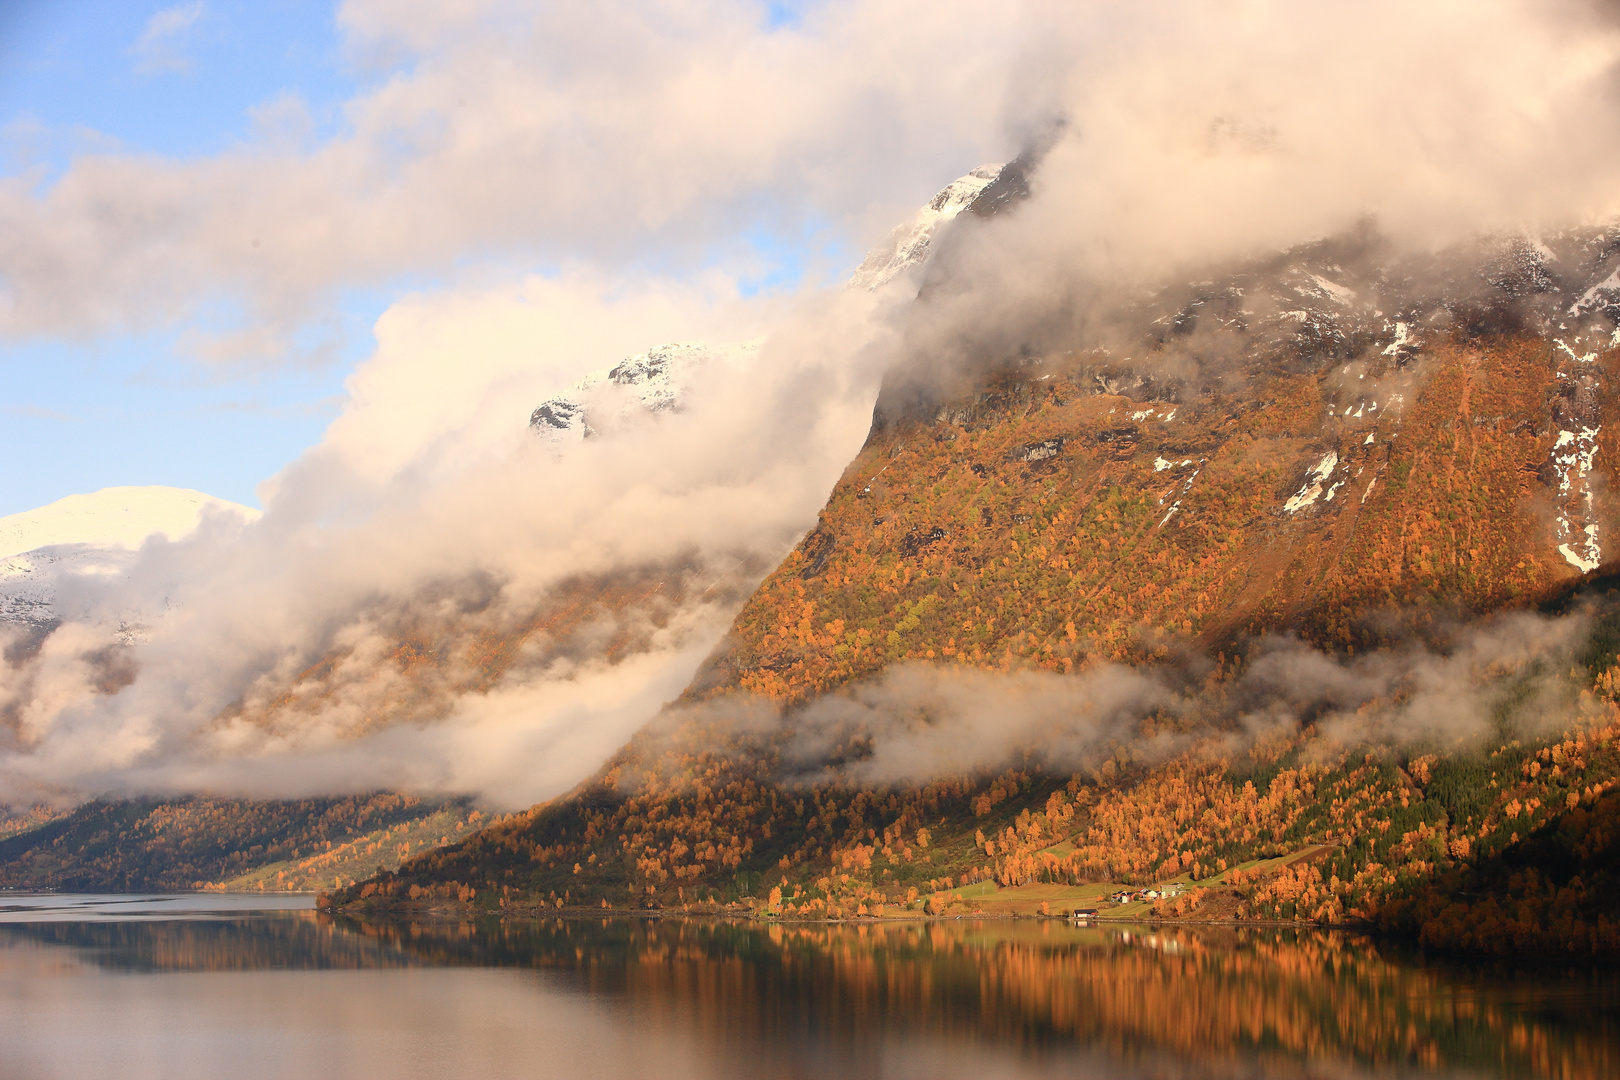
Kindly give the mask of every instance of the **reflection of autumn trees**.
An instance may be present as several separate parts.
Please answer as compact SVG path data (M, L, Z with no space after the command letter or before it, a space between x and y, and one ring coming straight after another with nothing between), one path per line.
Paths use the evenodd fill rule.
M964 1039L1031 1052L1078 1046L1126 1061L1165 1055L1215 1073L1263 1066L1269 1074L1310 1065L1313 1075L1415 1066L1457 1073L1599 1079L1620 1069L1620 1036L1605 1020L1603 999L1620 990L1611 973L1538 970L1516 973L1423 963L1358 935L1265 929L1201 928L1077 930L1057 923L762 924L625 919L495 919L361 921L303 912L268 917L0 926L0 946L66 947L95 968L133 972L307 971L455 967L523 968L547 971L566 984L697 1028L717 1049L745 1044L792 1045L809 1033L820 1047L863 1047L897 1037Z
M595 990L623 994L638 1002L678 1006L722 1046L746 1035L793 1029L813 1020L820 1040L922 1034L971 1037L1033 1048L1071 1040L1127 1058L1162 1052L1211 1067L1260 1055L1277 1065L1301 1062L1467 1069L1489 1074L1601 1077L1620 1067L1620 1039L1595 1015L1569 1018L1527 1007L1537 993L1560 995L1583 983L1598 997L1613 977L1591 973L1518 982L1474 971L1410 963L1359 937L1271 930L1077 930L1051 923L784 925L558 920L357 924L391 946L425 962L518 964L567 971Z
M968 1039L1037 1051L1074 1043L1127 1061L1161 1053L1215 1071L1261 1060L1269 1070L1416 1067L1483 1074L1600 1078L1620 1070L1620 1034L1603 1021L1602 1000L1620 990L1611 973L1538 970L1513 973L1422 963L1357 935L1265 929L1203 928L1077 930L1055 923L762 924L616 919L480 919L373 922L297 912L268 917L0 926L0 944L67 947L98 968L140 972L319 970L476 966L544 969L596 995L609 995L698 1027L718 1048L750 1041L781 1045L812 1029L819 1046L856 1046L900 1036Z
M308 911L259 913L255 916L124 921L0 924L0 945L28 943L77 949L95 966L116 971L151 972L203 972L277 970L355 970L409 966L415 962L410 955L382 940L359 934Z

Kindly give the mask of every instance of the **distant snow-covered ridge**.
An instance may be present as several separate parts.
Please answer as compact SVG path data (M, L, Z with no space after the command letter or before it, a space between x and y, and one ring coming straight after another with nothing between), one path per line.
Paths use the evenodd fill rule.
M663 344L626 359L608 370L593 373L558 395L544 401L531 412L530 427L541 436L558 443L593 437L614 424L632 422L638 415L678 409L696 371L716 359L735 361L748 358L760 348L760 340L718 346L697 342ZM875 291L925 261L940 229L969 207L1001 175L1003 165L984 165L952 182L866 256L848 282L848 287Z
M110 487L93 493L71 495L41 507L0 518L0 558L54 545L78 544L135 549L153 535L161 534L173 541L194 531L207 510L234 514L250 521L260 516L260 511L195 490L153 485Z
M208 513L230 515L246 523L259 517L259 510L192 490L161 486L124 486L65 497L45 506L0 518L0 623L42 628L54 625L60 619L59 592L70 581L109 580L127 571L141 545L156 535L176 541L194 532Z

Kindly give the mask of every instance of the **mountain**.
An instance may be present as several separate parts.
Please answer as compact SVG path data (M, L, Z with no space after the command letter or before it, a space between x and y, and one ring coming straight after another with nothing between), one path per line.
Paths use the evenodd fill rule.
M475 829L485 816L458 799L430 800L382 792L373 795L292 800L232 800L201 797L97 800L69 810L40 805L0 813L0 888L154 891L212 888L288 890L333 887L396 864L411 851L438 845ZM259 511L189 489L151 486L110 488L65 498L40 508L0 518L0 626L10 624L22 649L36 648L62 620L64 604L126 574L143 544L153 540L179 541L194 533L211 515L241 523L258 519ZM111 648L101 658L111 676L105 692L116 692L129 678L113 653L141 636L143 625L162 613L123 611Z
M727 908L776 917L850 917L903 908L1032 912L1126 897L1120 913L1378 923L1439 948L1614 955L1620 948L1612 823L1620 813L1620 631L1605 547L1612 524L1614 371L1620 362L1620 230L1598 228L1541 237L1495 237L1439 253L1407 254L1365 228L1112 303L1102 333L980 357L964 378L944 383L925 369L892 372L867 440L804 541L757 589L686 694L577 791L327 899L332 905L612 906Z
M1434 278L1436 266L1383 265L1361 240L1309 246L1224 279L1164 295L1129 314L1145 364L1087 351L1023 359L987 373L971 396L942 402L895 395L881 402L871 438L829 500L818 526L751 599L703 683L796 701L901 661L945 659L1070 671L1090 659L1132 660L1184 649L1228 651L1245 635L1290 630L1323 647L1373 646L1388 638L1372 615L1432 621L1437 603L1469 617L1546 596L1601 566L1606 516L1602 493L1615 450L1602 418L1614 403L1599 351L1613 334L1613 316L1589 305L1620 259L1620 233L1559 237L1562 258L1513 241L1487 251L1465 285L1425 294L1411 283Z
M240 744L350 746L391 729L424 730L504 689L553 687L566 697L583 677L609 679L657 649L690 664L721 631L770 566L744 547L706 561L685 550L575 574L514 598L505 580L489 573L447 574L415 587L365 597L302 656L291 656L251 684L213 720ZM194 881L257 886L273 870L277 888L330 886L418 851L392 838L382 846L336 800L181 799L96 801L69 812L50 806L23 807L3 820L0 884L61 888L179 887ZM6 596L24 633L6 656L18 673L16 690L0 711L19 737L27 731L19 713L32 686L16 661L36 652L61 621L64 603L100 595L95 585L120 581L147 535L160 532L176 540L195 526L206 495L117 488L94 497L76 497L17 519L18 545L47 545L10 560L16 583ZM676 343L657 346L591 375L537 406L530 427L560 459L582 451L577 441L614 438L680 409L696 378L713 365L746 377L760 343ZM920 265L935 232L989 185L998 170L991 167L952 183L869 260L891 282ZM95 693L116 696L137 677L135 652L114 646L80 659L98 672ZM442 799L422 802L388 827L450 840L468 831L472 817L445 824ZM139 642L153 613L120 611L112 646ZM187 843L167 846L155 839L167 828L185 833ZM246 836L252 858L226 854ZM144 837L126 852L108 837ZM771 560L787 545L785 537L771 544ZM874 289L880 282L865 279L851 288Z
M175 541L193 532L208 512L231 514L251 521L260 516L258 510L193 490L153 485L105 488L95 493L71 495L36 509L0 517L0 557L8 557L42 548L63 545L88 545L107 548L134 549L156 534Z
M502 682L521 681L524 671L546 671L589 656L614 666L663 644L696 614L703 629L715 618L729 619L770 567L753 557L736 557L714 564L684 558L613 567L559 583L516 611L496 602L501 588L484 578L438 583L425 593L379 600L370 619L388 645L382 656L358 655L352 645L337 644L270 693L259 693L229 711L226 720L276 735L295 733L314 716L338 714L351 718L344 733L355 738L391 725L441 721L466 694L486 694ZM530 413L529 430L562 456L585 439L612 438L666 413L679 412L697 377L715 367L743 378L762 347L758 340L736 343L675 342L658 345L587 376L538 404ZM988 164L954 181L870 252L846 287L865 290L902 285L923 267L942 228L966 210L984 215L989 201L1005 197L997 178L1015 168ZM356 699L364 703L352 708L337 708Z
M532 413L529 426L538 434L554 440L593 437L603 428L632 423L637 416L678 408L680 399L689 389L689 380L695 369L704 364L744 358L758 351L758 341L716 348L700 343L673 343L659 346L622 361L606 371L590 374L564 393L542 402Z
M428 800L392 793L296 800L234 800L194 796L175 799L96 800L64 813L35 813L12 830L0 819L0 889L29 890L163 892L196 890L233 891L303 891L335 887L398 864L408 854L441 845L477 829L487 818L462 799Z
M699 342L664 344L625 359L607 370L590 374L565 391L541 403L531 413L530 428L538 434L557 443L594 436L603 426L619 427L641 416L679 408L696 370L711 364L744 361L759 351L760 341L717 346ZM1016 167L986 164L953 181L866 255L847 283L848 288L875 291L923 266L941 229L965 210L985 214L1005 195L996 182L1003 172L1019 173Z
M927 260L933 242L943 226L965 211L987 212L1000 192L996 182L1006 167L1002 165L984 165L959 178L938 193L907 222L893 230L887 240L870 251L850 279L850 287L876 290Z
M72 495L42 507L0 518L0 622L35 632L53 627L59 620L58 593L80 583L115 578L128 568L137 550L151 537L179 540L195 531L207 515L222 515L250 522L260 516L257 510L193 490L159 486L105 488L95 493Z
M1102 905L1127 916L1375 924L1438 949L1620 954L1613 824L1620 815L1620 576L1612 573L1615 369L1620 362L1620 228L1483 238L1440 251L1403 248L1370 226L1142 287L1093 281L1018 324L964 324L947 349L927 336L887 375L866 439L804 537L778 565L629 565L560 583L522 609L495 603L502 583L473 577L375 601L366 651L338 640L301 671L228 709L221 722L294 735L311 715L348 717L344 738L442 719L457 701L588 656L612 669L697 605L736 617L684 692L575 791L492 823L457 816L454 832L401 820L337 845L365 854L333 872L327 906L360 910L671 908L817 920L903 912L1028 914ZM173 802L95 805L6 825L0 879L43 884L131 881L125 859L143 861L144 881L321 883L332 868L312 847L355 827L320 805ZM1024 158L959 180L895 235L850 287L903 290L917 321L948 322L1000 217L1017 214L1039 165ZM529 425L560 456L679 411L707 365L738 363L753 347L675 343L627 359L540 404ZM214 821L181 855L154 839L127 856L120 836L192 819ZM251 839L268 865L231 863L231 844ZM352 883L374 855L384 869ZM412 847L426 830L448 843Z

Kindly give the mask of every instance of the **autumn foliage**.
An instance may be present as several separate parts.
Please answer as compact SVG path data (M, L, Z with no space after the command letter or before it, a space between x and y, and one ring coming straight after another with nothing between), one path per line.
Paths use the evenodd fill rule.
M1549 942L1579 954L1613 953L1611 890L1589 874L1506 873L1584 813L1571 866L1607 850L1607 794L1620 780L1613 649L1567 675L1567 714L1468 744L1345 742L1305 722L1272 739L1240 740L1217 719L1172 721L1180 750L1156 757L1125 737L1078 770L1053 771L1037 754L1021 766L908 785L863 785L781 769L792 707L903 662L1072 673L1102 661L1148 664L1204 656L1203 694L1218 696L1244 666L1252 634L1285 630L1330 653L1363 652L1507 607L1546 603L1580 578L1552 543L1544 464L1553 445L1552 404L1566 359L1537 336L1436 338L1415 364L1374 358L1365 374L1386 388L1375 402L1329 367L1257 365L1239 390L1215 386L1185 398L1114 390L1097 356L1064 356L990 375L973 398L885 420L832 493L818 525L746 603L729 638L688 692L687 700L765 699L785 708L781 728L732 728L679 719L644 733L579 790L333 897L335 904L455 903L496 909L665 907L748 910L787 920L969 910L992 891L1046 886L1191 884L1156 907L1159 916L1386 923L1448 948L1492 950L1500 941ZM1476 879L1500 909L1491 940L1446 930L1474 910L1457 892ZM1282 506L1331 454L1336 485L1296 513ZM1611 433L1601 433L1599 461L1620 461ZM858 740L832 753L859 756Z

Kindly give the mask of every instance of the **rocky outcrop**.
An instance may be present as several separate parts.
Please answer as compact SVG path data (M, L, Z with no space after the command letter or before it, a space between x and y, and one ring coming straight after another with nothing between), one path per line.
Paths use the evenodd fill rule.
M741 611L726 647L696 684L702 697L739 690L797 702L909 660L1077 671L1093 658L1132 662L1185 650L1231 653L1250 634L1293 631L1326 648L1367 648L1437 617L1464 618L1548 597L1603 566L1615 448L1601 418L1612 407L1610 369L1620 363L1614 314L1605 304L1620 256L1607 230L1536 240L1500 240L1424 259L1398 259L1365 234L1317 243L1215 280L1168 290L1130 314L1139 343L1129 356L1079 348L988 365L968 394L877 415L870 440L824 508L815 549L792 554Z

